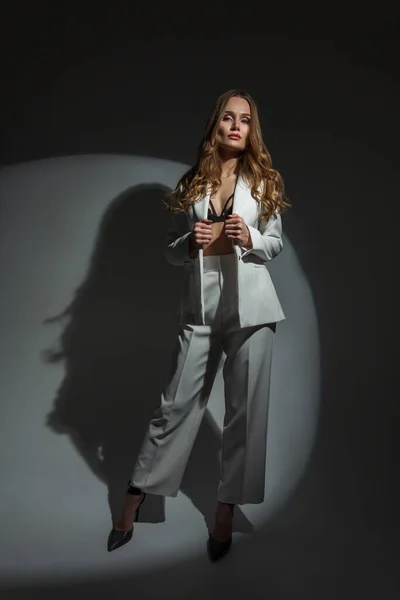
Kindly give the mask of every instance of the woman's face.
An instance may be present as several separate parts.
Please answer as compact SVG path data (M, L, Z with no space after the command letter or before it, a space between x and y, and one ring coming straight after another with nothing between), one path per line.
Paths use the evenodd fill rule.
M249 103L245 99L237 97L231 97L228 101L225 107L217 129L216 139L218 146L226 150L237 151L241 152L246 148L250 127L250 122L251 116Z

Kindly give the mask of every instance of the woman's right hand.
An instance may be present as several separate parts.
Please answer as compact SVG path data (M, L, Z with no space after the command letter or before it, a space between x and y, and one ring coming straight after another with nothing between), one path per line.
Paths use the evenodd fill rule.
M206 245L210 243L212 239L212 221L208 219L204 219L204 220L196 222L192 231L191 238L191 246L193 250L197 250L201 249Z

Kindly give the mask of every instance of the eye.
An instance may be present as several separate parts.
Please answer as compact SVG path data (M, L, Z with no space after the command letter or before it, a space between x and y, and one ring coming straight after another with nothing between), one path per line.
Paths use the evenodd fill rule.
M224 121L229 120L230 120L233 118L229 115L225 115L222 120Z
M241 120L243 121L243 122L247 124L250 124L250 119L246 118L245 118Z

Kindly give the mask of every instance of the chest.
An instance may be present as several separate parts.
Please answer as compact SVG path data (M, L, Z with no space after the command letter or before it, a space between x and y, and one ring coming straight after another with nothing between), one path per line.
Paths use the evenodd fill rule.
M236 186L236 178L227 178L222 180L220 186L215 194L210 197L210 202L216 213L219 215L224 211L224 212L232 206L233 202L233 198Z
M232 205L232 212L237 214L243 218L247 224L257 228L258 224L258 206L256 201L252 196L249 187L244 184L239 177L235 188L233 197L229 204ZM207 218L210 201L210 194L206 194L205 196L197 201L189 207L187 214L189 228L193 228L195 223ZM225 189L225 197L232 189L233 187ZM214 208L221 210L224 204Z

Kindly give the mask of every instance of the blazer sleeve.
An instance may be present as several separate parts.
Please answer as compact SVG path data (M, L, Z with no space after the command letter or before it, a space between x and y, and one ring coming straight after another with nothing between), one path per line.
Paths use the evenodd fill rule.
M189 245L191 230L187 213L183 212L172 213L170 223L167 234L167 243L164 252L164 256L169 263L175 266L183 266L184 264L193 262L193 258L189 255L190 247Z
M276 257L281 251L283 247L282 236L282 221L280 213L276 212L266 221L261 221L257 229L249 225L248 225L253 247L250 249L243 248L244 251L242 257L250 253L254 253L265 262L269 261Z

